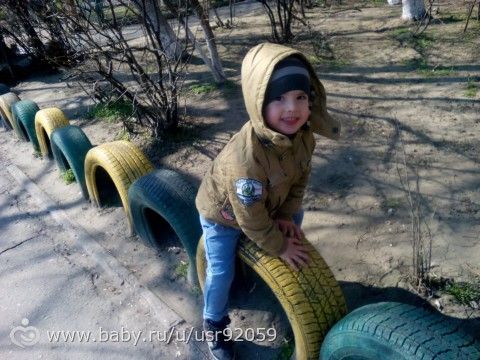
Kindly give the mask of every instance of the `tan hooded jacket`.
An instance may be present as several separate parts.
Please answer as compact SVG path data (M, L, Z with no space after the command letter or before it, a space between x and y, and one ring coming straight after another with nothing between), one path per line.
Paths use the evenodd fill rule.
M296 50L276 44L266 43L256 46L248 52L242 63L241 76L243 95L250 120L231 139L214 161L210 169L205 175L196 198L196 206L202 216L211 221L224 225L241 229L247 237L274 256L280 255L286 249L286 242L281 232L274 224L274 219L292 219L292 215L300 209L311 168L311 159L315 144L313 132L334 139L338 139L341 125L327 113L325 90L306 58ZM275 65L290 55L296 55L308 64L310 75L310 82L316 94L313 101L309 121L292 139L267 127L262 114L262 107L267 86Z

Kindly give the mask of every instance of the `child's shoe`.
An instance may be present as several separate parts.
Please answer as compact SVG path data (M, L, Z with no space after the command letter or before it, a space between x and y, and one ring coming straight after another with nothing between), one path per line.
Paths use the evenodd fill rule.
M204 320L203 325L208 346L210 354L214 360L235 360L235 354L233 340L225 337L224 331L230 322L229 316L226 316L217 322L208 319Z

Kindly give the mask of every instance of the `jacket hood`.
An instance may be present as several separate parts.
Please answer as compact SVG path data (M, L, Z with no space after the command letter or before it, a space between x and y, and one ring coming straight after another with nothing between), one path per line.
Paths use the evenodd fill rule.
M272 130L267 126L263 117L262 110L266 89L273 71L277 63L290 56L295 55L304 61L310 74L310 82L315 92L311 110L311 114L309 119L311 128L313 132L331 139L338 139L340 134L340 123L336 120L327 112L326 103L326 95L324 87L318 78L312 66L302 53L294 49L280 45L271 43L263 43L256 46L249 51L242 62L241 75L242 89L246 108L255 132L260 138L266 139L278 146L283 147L287 147L291 145L290 139L286 136Z

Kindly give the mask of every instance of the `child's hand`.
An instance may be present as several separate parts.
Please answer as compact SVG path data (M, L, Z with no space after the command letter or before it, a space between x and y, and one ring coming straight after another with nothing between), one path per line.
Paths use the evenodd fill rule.
M307 250L304 245L300 241L300 240L294 237L286 237L287 247L284 252L280 254L280 258L286 262L296 271L303 267L308 265L309 259L308 255Z
M274 220L277 225L279 229L285 237L294 237L300 240L304 237L304 234L300 227L295 224L294 222L287 220L280 219L276 219Z

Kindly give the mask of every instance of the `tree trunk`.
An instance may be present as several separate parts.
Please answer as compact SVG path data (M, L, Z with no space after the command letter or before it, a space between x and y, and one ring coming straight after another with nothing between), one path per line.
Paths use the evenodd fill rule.
M217 10L214 6L212 9L216 18L216 22L218 26L224 28L225 26L224 22L222 20L218 14Z
M137 5L142 13L145 11L146 17L151 24L154 31L158 34L161 41L161 44L168 58L174 61L181 58L184 49L167 20L160 11L160 0L147 0L145 3L145 9L142 8L142 5Z
M3 35L1 33L0 35L0 52L9 73L12 81L15 81L16 79L15 75L12 69L12 65L7 53L7 47L4 41Z
M226 79L218 52L215 40L214 34L210 26L208 12L204 10L198 0L191 0L191 3L196 14L199 19L202 29L204 33L207 46L210 56L211 67L215 82L219 83L223 83Z
M212 73L216 82L217 80L215 71L209 58L203 49L201 45L197 40L192 32L188 26L188 22L186 21L184 17L180 17L179 20L184 28L186 33L186 37L192 41L194 47L197 52L204 62L208 67ZM165 5L172 14L175 14L177 11L174 5L168 0L164 0Z
M16 18L20 24L23 28L29 40L29 45L32 49L35 57L41 61L45 61L45 47L33 25L29 16L29 8L26 6L29 4L20 2L10 1L7 5L14 14Z
M402 19L405 20L419 20L423 18L426 14L424 0L403 0L403 4Z
M233 18L235 15L235 0L230 0L229 3L229 9L230 19L230 23L233 27ZM479 12L480 14L480 9Z

